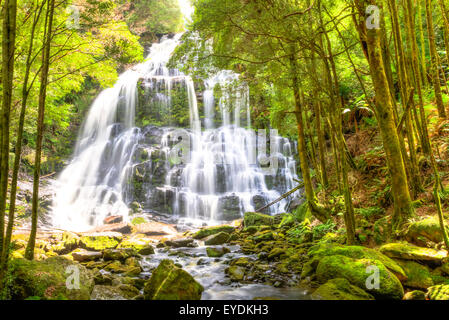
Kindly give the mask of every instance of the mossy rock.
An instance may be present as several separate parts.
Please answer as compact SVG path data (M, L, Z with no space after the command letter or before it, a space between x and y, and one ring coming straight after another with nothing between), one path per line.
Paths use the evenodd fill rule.
M287 228L287 229L291 227L295 224L296 219L294 215L290 214L285 214L282 218L281 222L279 223L278 228L283 229L283 228Z
M402 259L406 260L427 261L435 261L439 262L443 259L447 257L447 252L443 250L438 251L434 249L420 247L407 243L390 243L385 245L380 248L380 252L392 258Z
M69 253L76 249L80 248L81 244L80 242L80 238L75 234L70 232L65 232L62 234L62 238L58 243L58 244L51 246L51 248L50 249L60 255L64 255Z
M434 286L429 288L427 294L426 293L426 298L429 300L449 300L449 285L437 285L439 286Z
M116 248L123 239L123 235L119 233L115 232L105 232L101 233L94 233L87 235L81 237L80 240L82 247L88 250L95 251L101 251L107 249L112 249Z
M409 227L406 234L406 238L409 242L418 243L423 242L420 239L421 236L433 242L438 243L442 242L444 239L441 230L438 218L432 217L416 222L412 223ZM449 233L449 228L446 223L446 229Z
M228 248L224 247L207 247L206 250L208 257L216 258L221 257L226 254L230 252L230 251Z
M254 226L259 226L264 225L271 226L275 224L275 218L272 216L264 214L259 213L247 212L244 216L244 225L245 227Z
M94 286L94 276L89 270L80 264L63 257L54 257L41 261L31 261L23 259L15 259L10 262L10 280L7 291L10 298L14 300L21 300L30 297L39 297L46 300L89 300L91 292ZM76 280L72 282L70 277L75 275L79 270L79 289L76 289ZM75 289L69 289L68 284L75 286Z
M255 234L252 238L256 243L264 242L269 241L270 241L274 240L274 236L273 232L269 231L264 231L266 232L260 232Z
M222 226L218 226L214 227L204 228L194 233L192 237L195 239L202 239L222 232L230 234L235 231L235 227L226 225Z
M340 278L345 278L354 285L364 289L378 299L402 299L404 294L403 288L397 277L392 273L378 260L366 259L355 259L340 255L334 255L332 256L327 256L321 259L317 267L316 272L317 279L320 283L324 283L331 279ZM371 275L368 268L373 266L377 267L379 271L379 289L374 288L372 289L367 288L367 282Z
M348 246L330 243L323 243L318 245L314 246L309 249L309 256L320 258L321 257L335 255L340 255L356 259L371 259L380 261L388 269L395 274L397 278L404 281L407 277L404 271L400 265L393 260L387 256L376 250L368 248L361 246Z
M434 285L432 275L430 269L426 266L413 261L407 260L396 260L397 263L402 267L405 272L407 276L407 280L403 282L404 286L411 288L418 289L426 289Z
M170 260L163 260L155 270L154 270L150 279L146 284L144 290L144 294L145 300L200 300L204 290L203 286L196 281L191 275L184 270L178 267Z
M137 252L134 249L130 248L125 248L127 249L105 249L103 252L103 259L106 261L112 261L117 260L122 261L122 262L131 257L133 257L137 256Z
M124 274L127 276L138 276L142 271L143 270L139 267L131 265L128 265L124 264L117 260L118 261L113 261L113 262L106 265L104 269L112 273L120 274Z
M407 292L404 296L403 300L426 300L426 296L425 292L418 290L414 290L416 291Z
M125 297L126 292L123 292L120 288L116 286L102 285L96 285L93 290L91 295L91 299L94 300L128 300Z
M236 259L231 262L231 265L235 266L246 267L252 264L248 257L242 257L237 259Z
M137 217L135 218L131 221L132 226L133 225L136 225L143 224L148 222L145 218L141 217Z
M230 237L228 233L224 232L219 232L221 233L214 234L204 239L204 243L207 245L221 245L228 242Z
M268 260L273 260L286 254L286 250L285 248L275 247L269 252L268 256Z
M245 274L245 270L243 267L235 265L232 265L226 269L225 272L228 275L232 281L242 281L244 278Z
M318 288L314 292L311 296L313 300L374 300L374 297L358 287L351 284L347 279L340 278L330 280Z
M128 239L125 239L122 241L120 243L117 247L117 249L127 249L129 248L134 250L138 252L150 246L150 240L146 240L141 238L132 238Z

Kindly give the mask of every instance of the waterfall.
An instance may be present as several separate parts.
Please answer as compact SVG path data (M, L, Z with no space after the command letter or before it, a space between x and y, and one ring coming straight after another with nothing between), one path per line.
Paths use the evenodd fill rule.
M166 68L169 57L179 43L180 35L176 35L152 46L145 62L135 66L121 75L114 87L101 92L92 105L80 132L72 160L59 176L55 184L56 194L53 203L53 224L60 228L77 231L83 231L102 224L107 216L120 215L129 222L130 207L141 207L143 211L175 217L180 221L211 224L240 218L245 211L253 211L267 204L295 186L296 166L292 145L288 139L278 136L274 131L267 140L265 133L251 131L251 124L248 86L238 81L238 75L228 71L221 71L207 79L201 88L202 94L198 94L198 82L176 70ZM285 199L265 211L271 214L285 211L289 199ZM278 167L270 171L266 168L270 158ZM265 155L266 144L270 144L271 156ZM176 161L179 155L184 161ZM257 146L265 146L257 151ZM181 140L184 147L179 147Z

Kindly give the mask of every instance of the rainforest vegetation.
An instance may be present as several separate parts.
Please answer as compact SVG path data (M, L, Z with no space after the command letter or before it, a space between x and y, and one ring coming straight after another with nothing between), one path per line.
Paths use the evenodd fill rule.
M78 0L1 0L2 25L0 183L0 285L2 299L112 299L118 296L128 299L200 299L205 288L178 264L166 259L152 269L151 279L140 275L146 265L138 262L141 257L161 254L152 247L168 251L167 255L184 258L190 254L179 248L193 248L200 239L207 247L207 257L220 258L230 253L227 244L239 245L243 253L257 258L230 259L224 272L225 282L260 283L274 287L306 287L312 299L353 300L380 299L449 300L449 229L447 225L449 196L449 2L440 0L193 0L194 14L185 20L177 0ZM152 43L183 32L168 66L192 77L198 90L209 76L219 70L233 70L248 87L252 129L272 128L295 143L298 167L305 201L275 215L247 212L240 219L221 226L179 231L140 215L127 224L119 220L113 234L90 234L67 232L39 234L39 220L49 208L39 193L47 179L56 176L69 161L88 108L100 91L115 84L119 74L144 60ZM81 290L68 291L60 287L65 281L64 268L72 263L82 267ZM173 99L175 105L168 116L188 126L187 92L183 91ZM379 272L380 289L366 286L368 266L375 266ZM168 228L175 239L154 236L148 229ZM138 124L161 126L155 118L139 115ZM33 184L28 193L17 186L27 181ZM139 203L129 203L131 211L139 211ZM42 272L47 273L44 279L31 281Z

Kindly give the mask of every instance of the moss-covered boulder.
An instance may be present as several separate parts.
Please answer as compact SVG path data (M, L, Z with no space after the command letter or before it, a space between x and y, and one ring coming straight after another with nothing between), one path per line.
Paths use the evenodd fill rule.
M221 257L226 254L230 252L230 251L228 248L224 247L207 247L206 250L208 257L211 257L216 258Z
M407 243L390 243L385 245L380 248L380 252L392 258L404 259L405 260L428 261L440 261L447 257L447 251L442 250L438 251L434 249L420 247Z
M125 239L121 241L119 245L118 244L117 249L129 249L127 248L133 249L138 252L143 249L148 247L150 245L151 241L151 240L143 238L135 237L133 238Z
M296 219L294 215L290 214L287 214L283 215L282 219L278 226L278 228L283 228L287 229L291 227L295 224Z
M220 232L220 233L215 234L208 237L204 239L204 243L207 245L221 245L228 242L230 237L228 233L224 232Z
M340 278L330 280L315 290L311 297L314 300L374 300L374 297L358 287L351 284L347 279Z
M426 300L426 296L425 292L419 290L415 290L415 291L408 292L404 295L403 300Z
M392 273L378 260L366 259L355 259L340 255L326 256L320 260L316 270L317 279L321 284L336 278L345 278L354 285L364 289L378 299L402 299L404 292L402 285L396 276ZM379 271L379 289L373 288L374 289L367 288L369 278L372 274L369 268L373 266L377 267Z
M81 246L80 239L76 234L69 232L64 232L61 239L59 240L57 244L51 246L50 250L55 252L60 255L62 255L67 254Z
M92 233L85 235L80 238L80 242L82 247L88 250L95 251L101 251L107 249L113 249L117 247L122 240L124 236L120 233L114 232L101 232L97 233Z
M155 270L154 270L150 279L146 284L144 290L144 294L145 300L200 300L204 290L203 286L196 281L191 275L184 270L178 267L170 260L163 260Z
M71 255L75 261L82 262L93 261L101 259L103 255L101 252L84 250L85 249L77 249L72 252L71 251Z
M309 256L316 258L321 258L327 256L336 255L340 255L355 259L371 259L380 261L385 267L395 274L398 279L402 281L406 279L407 277L404 271L401 266L392 259L378 251L373 249L368 248L361 246L349 246L341 245L333 243L324 243L311 247L308 252Z
M419 289L426 289L434 285L433 278L430 269L426 266L410 260L396 260L404 270L407 276L407 280L403 282L403 285L410 288Z
M259 226L264 225L271 226L275 224L275 218L272 216L264 214L259 213L247 212L244 216L244 225L245 227L254 226Z
M112 261L117 260L122 261L122 262L131 257L133 257L137 256L137 252L134 249L130 248L125 248L127 249L105 249L103 252L103 259L106 261Z
M406 236L407 241L419 244L421 242L419 237L423 237L433 242L438 243L442 242L444 240L441 231L439 221L437 217L432 217L423 220L412 223L409 227L407 231ZM447 232L449 232L449 227L446 225Z
M222 225L224 226L219 226L204 228L194 233L192 237L195 239L202 239L210 236L216 234L223 232L230 234L235 231L235 227L226 225Z
M241 266L236 265L232 265L226 269L225 272L230 278L233 281L240 281L244 279L245 273L245 268Z
M133 286L128 284L121 284L117 286L100 285L96 285L93 290L91 296L91 300L130 300L134 298L140 294L139 290Z
M426 293L426 298L429 300L449 300L449 285L437 285L439 286L434 286L429 288L427 294Z
M122 263L118 260L111 263L110 263L104 267L105 270L112 273L119 274L123 274L126 276L135 277L133 276L138 276L142 271L141 267L140 266L125 264L127 263Z
M89 300L91 292L94 286L94 275L86 268L78 263L63 257L53 257L42 261L31 261L23 259L17 259L10 262L10 279L7 292L10 298L18 300L25 299L32 297L39 297L40 299L55 300ZM79 273L79 282L76 280Z

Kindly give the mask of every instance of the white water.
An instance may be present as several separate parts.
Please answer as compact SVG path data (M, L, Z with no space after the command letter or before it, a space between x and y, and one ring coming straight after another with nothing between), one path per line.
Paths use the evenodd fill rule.
M297 178L291 144L288 140L278 136L271 136L271 149L276 151L279 167L270 179L277 181L276 188L268 188L266 182L267 174L257 162L264 159L256 154L255 146L264 140L256 140L256 133L251 130L249 95L248 87L244 85L232 86L239 77L228 71L220 72L206 81L203 95L204 119L201 119L193 80L177 71L165 68L169 58L179 42L180 34L171 39L164 39L161 43L153 45L146 61L121 75L114 87L103 91L93 103L80 133L72 161L60 175L55 186L56 194L53 204L53 224L60 228L77 231L83 231L102 224L105 217L112 215L121 215L128 221L129 210L128 206L133 200L127 186L137 164L133 158L139 145L143 129L135 127L139 80L143 79L155 93L161 107L171 108L171 91L174 83L182 82L187 90L190 123L189 134L191 145L190 161L182 168L181 185L172 185L170 177L180 167L166 165L168 174L164 185L155 186L159 191L175 193L173 199L168 205L172 208L170 213L184 219L212 224L229 217L237 218L235 213L225 215L230 203L239 216L244 212L257 210L259 205L254 201L255 197L267 203L279 197L282 193L294 187L293 179ZM170 151L168 137L174 129L165 128L161 147L166 160ZM271 208L271 213L284 211L288 200L284 200ZM220 99L214 98L214 89L217 84L222 88ZM148 199L155 189L148 189ZM158 91L164 87L165 95Z

